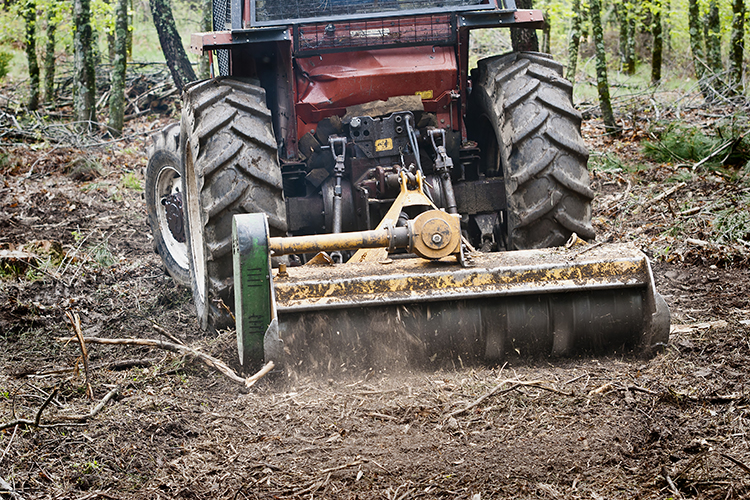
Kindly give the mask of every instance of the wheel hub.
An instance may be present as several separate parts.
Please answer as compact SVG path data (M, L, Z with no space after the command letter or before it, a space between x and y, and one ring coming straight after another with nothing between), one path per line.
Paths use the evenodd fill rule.
M180 192L175 192L162 198L161 203L164 207L167 224L170 232L176 241L180 243L185 243L186 241L184 227L184 223L182 207L182 196Z

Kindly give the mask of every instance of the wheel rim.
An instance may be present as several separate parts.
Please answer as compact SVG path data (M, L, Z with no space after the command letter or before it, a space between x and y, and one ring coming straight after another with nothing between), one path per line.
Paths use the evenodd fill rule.
M187 243L184 234L182 211L182 184L180 176L177 170L171 167L165 167L159 173L156 184L156 209L158 222L163 241L176 264L183 269L189 268Z
M200 192L192 163L189 142L186 146L187 153L185 156L186 160L185 197L184 201L186 210L191 251L189 257L192 263L193 287L193 292L195 296L197 313L202 322L207 320L206 303L207 290L206 275L207 277L203 231L203 227L199 197Z

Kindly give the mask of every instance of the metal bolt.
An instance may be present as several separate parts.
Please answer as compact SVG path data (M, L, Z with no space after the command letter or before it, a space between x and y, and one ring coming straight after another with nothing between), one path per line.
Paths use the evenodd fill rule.
M433 243L438 244L438 245L441 244L443 239L441 234L437 233L436 233L432 235L432 239Z

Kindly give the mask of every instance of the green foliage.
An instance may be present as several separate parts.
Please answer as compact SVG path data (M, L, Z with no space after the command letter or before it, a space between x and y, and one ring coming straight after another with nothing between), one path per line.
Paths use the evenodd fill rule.
M101 267L108 267L114 265L117 261L109 249L108 240L101 243L90 247L87 252L97 265Z
M715 229L716 233L716 241L724 244L739 242L746 243L750 241L750 194L746 193L739 199L732 200L732 206L718 211L716 215Z
M623 172L634 173L640 171L646 170L648 167L644 165L636 164L630 164L624 161L615 154L609 153L604 154L593 152L590 157L588 164L589 170L593 171L612 172Z
M123 187L129 189L136 191L144 191L140 180L135 173L130 172L125 174L121 177L120 181Z
M643 151L645 155L655 161L661 162L698 163L704 168L715 169L721 166L732 165L745 165L750 158L750 141L745 136L748 124L745 118L738 120L732 119L718 125L714 134L706 133L703 128L684 124L679 122L672 123L663 130L655 135L655 140L643 142Z
M90 181L101 176L104 170L100 163L96 158L86 156L82 156L77 158L68 165L65 170L66 174L73 179L79 181Z
M699 128L678 123L669 125L665 130L658 135L655 141L643 141L643 151L645 155L655 161L662 162L677 162L697 161L701 160L710 154L719 145L717 139L704 134Z
M7 74L9 70L9 66L12 59L13 59L13 55L11 53L0 51L0 80L2 80Z

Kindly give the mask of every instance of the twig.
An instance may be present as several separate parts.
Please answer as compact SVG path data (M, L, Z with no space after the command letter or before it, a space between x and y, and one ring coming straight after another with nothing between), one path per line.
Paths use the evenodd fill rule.
M58 422L50 424L40 424L42 412L58 391L56 387L41 407L38 412L34 421L26 419L18 419L4 424L0 424L0 430L16 426L24 425L39 428L49 428L66 426L71 425L83 425L82 421L89 420L98 414L105 406L120 390L120 386L116 386L86 415L62 415L58 416L59 419L69 421L76 421L79 423L64 423Z
M112 398L119 393L121 387L118 385L111 390L105 396L88 414L82 415L60 415L57 417L63 420L80 421L84 421L92 418L97 415Z
M10 422L4 424L0 424L0 430L21 425L26 425L36 427L45 427L40 423L41 419L41 416L44 410L49 404L53 398L57 393L60 388L56 387L45 400L39 409L33 421L28 419L16 419Z
M8 483L0 476L0 492L4 493L8 493L13 500L25 500L22 496L16 492L12 485Z
M535 387L559 394L569 396L573 393L567 393L556 389L541 385L542 381L540 380L529 381L509 380L504 380L498 384L488 393L480 397L472 403L465 407L449 414L444 418L446 420L464 413L479 405L488 398L498 394L509 392L523 386L530 387ZM512 386L502 390L502 387L507 384L513 384Z
M736 465L745 472L749 474L750 474L750 467L749 467L740 461L731 456L724 453L720 453L721 456Z
M274 361L269 361L259 372L252 376L247 378L243 378L222 361L214 357L187 346L153 339L131 339L124 338L109 339L93 337L84 337L84 342L89 343L112 345L130 345L156 347L184 354L189 354L199 359L209 366L217 370L231 380L245 385L247 387L251 386L271 370L275 367ZM62 338L58 338L59 341L67 341L70 339Z
M66 315L72 324L73 327L80 346L84 366L85 380L87 395L90 400L93 400L93 391L90 382L90 372L88 362L88 355L81 329L81 323L78 313L71 313L70 311L66 311Z
M15 437L18 427L19 426L15 426L13 432L5 449L3 453L0 457L0 464L2 464L2 462L8 451Z
M148 367L153 365L158 359L125 359L104 363L96 364L91 367L92 370L107 369L113 369L120 370L135 367ZM52 375L58 375L68 373L75 371L78 368L74 366L72 367L66 367L35 372L17 372L12 374L12 376L17 378L28 377L42 377Z
M376 412L369 412L365 415L380 419L387 420L395 421L399 420L397 417Z
M662 475L666 481L671 492L677 498L681 500L682 496L671 478L668 473L666 467L662 467Z
M652 200L648 203L652 205L661 200L671 195L683 187L686 186L686 182L680 182L674 186L658 195L652 199Z
M184 342L183 342L155 323L153 323L152 326L157 332L163 335L172 341L180 345L184 345Z
M300 496L309 492L312 494L320 488L328 483L330 479L331 473L328 473L327 477L322 481L315 481L307 487L301 490L293 493L296 496Z
M338 466L321 470L320 472L324 474L348 468L357 466L365 463L366 460L358 459L353 462Z

